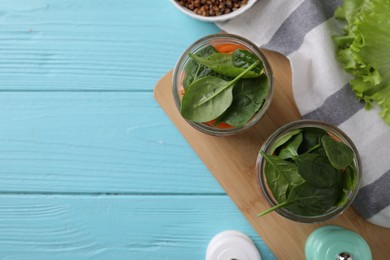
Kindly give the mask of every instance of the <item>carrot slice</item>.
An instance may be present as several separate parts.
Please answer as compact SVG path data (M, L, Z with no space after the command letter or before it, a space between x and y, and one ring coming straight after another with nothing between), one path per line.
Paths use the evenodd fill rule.
M231 53L238 49L245 50L246 48L240 45L234 44L219 44L214 46L213 47L218 51L216 52L223 53Z
M232 126L226 123L222 122L220 122L217 127L218 128L232 128ZM206 122L202 123L205 124L209 126L214 127L216 122L216 119Z

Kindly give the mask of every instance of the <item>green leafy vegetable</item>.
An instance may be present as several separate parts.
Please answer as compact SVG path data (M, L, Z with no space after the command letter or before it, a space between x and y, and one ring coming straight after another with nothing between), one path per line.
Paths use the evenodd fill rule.
M302 142L303 138L303 137L302 133L299 133L291 138L291 141L282 147L281 148L279 152L278 157L282 159L287 159L292 158L298 156L298 149Z
M180 111L183 117L194 122L207 122L221 115L230 105L233 99L232 91L233 87L233 82L228 82L217 77L207 76L193 82L187 90L182 100L181 110Z
M355 168L353 164L350 164L346 169L343 175L344 179L343 180L344 184L343 186L346 191L350 191L354 189L355 189L357 183L356 180L356 176L355 172L356 172Z
M247 73L251 71L260 61L257 61L243 71L231 81L226 81L218 77L207 76L195 81L188 87L183 97L180 111L183 117L194 122L206 122L214 119L218 117L231 105L233 98L232 90L235 83Z
M342 180L343 188L342 195L337 205L343 205L346 203L347 203L348 198L348 194L356 188L356 183L357 185L356 178L355 169L354 165L351 165L346 168L344 173L342 175L343 179Z
M310 127L306 128L305 128L303 132L303 137L302 144L300 148L300 152L302 153L306 152L314 147L318 146L320 144L322 135L323 136L328 134L327 133L325 130L319 128L315 128Z
M287 199L271 208L264 211L257 215L259 217L263 216L277 209L284 207L288 209L293 212L299 212L300 215L305 216L315 216L323 213L330 209L336 202L338 197L338 191L334 187L326 188L320 188L312 186L305 182L301 184L294 187L291 191Z
M247 50L244 50L238 49L232 53L232 65L236 67L246 68L248 67L256 61L258 60L257 56L251 52ZM254 70L254 71L259 72L261 72L262 66L258 65L260 66L255 67Z
M185 68L183 83L184 93L180 110L183 117L194 122L205 123L209 124L213 121L215 127L218 127L221 122L225 123L229 126L238 127L244 126L261 108L270 90L269 81L264 72L263 65L259 58L253 53L249 51L237 49L232 54L220 53L212 46L208 46L201 49L194 54L189 53L190 58Z
M330 137L326 135L321 138L321 140L323 145L330 162L334 168L339 169L343 169L350 165L353 159L354 155L352 149L344 143L335 141Z
M298 170L297 166L290 162L284 160L277 157L267 155L262 151L260 151L261 154L265 159L267 161L265 174L270 188L275 197L279 201L285 201L287 197L290 190L294 187L304 182L304 179L298 174Z
M273 146L273 150L272 148L271 154L273 154L275 150L284 144L288 141L294 136L302 131L301 129L299 129L289 132L281 137L281 138L277 140L275 144Z
M336 187L320 188L313 186L306 182L296 187L292 190L288 200L290 203L286 206L289 210L298 212L302 215L307 216L314 216L322 214L334 206L337 201L339 197L339 192Z
M336 184L339 180L341 176L339 171L333 167L329 162L328 158L325 157L318 154L305 153L298 156L294 158L294 160L298 168L300 174L307 182L316 187L320 187L322 188L326 187L330 187Z
M344 0L343 5L336 10L335 17L345 21L345 25L343 34L333 38L337 46L337 52L338 58L346 71L353 75L350 85L357 97L365 102L367 109L371 108L373 104L377 104L382 109L380 114L383 118L390 125L390 57L389 53L390 39L390 5L388 1L378 0Z
M319 128L305 127L285 134L270 147L271 155L260 152L265 159L264 172L268 186L278 204L271 208L266 210L257 216L262 216L280 208L286 208L297 215L306 216L311 216L320 215L337 206L341 206L346 204L350 194L356 187L356 171L353 160L354 154L351 148L343 143L338 142L331 138L327 132Z
M184 79L182 83L185 90L194 80L195 80L205 76L214 76L218 75L214 71L207 67L199 63L193 59L190 59L187 64L185 68L185 75ZM203 48L196 52L196 55L200 57L206 57L211 55L215 53L217 53L217 51L213 46L209 45L204 48Z
M244 67L238 67L234 66L232 58L234 54L216 53L211 55L207 57L200 57L194 54L189 53L189 56L195 60L199 63L211 69L219 74L230 77L236 77L242 73L246 68ZM254 68L255 70L247 72L242 78L255 78L259 77L264 73L263 70L256 69Z
M224 122L230 125L238 127L245 125L252 117L262 106L269 91L269 84L267 78L263 76L259 78L249 79L242 79L235 84L233 91L233 101L230 107L218 118L218 122Z

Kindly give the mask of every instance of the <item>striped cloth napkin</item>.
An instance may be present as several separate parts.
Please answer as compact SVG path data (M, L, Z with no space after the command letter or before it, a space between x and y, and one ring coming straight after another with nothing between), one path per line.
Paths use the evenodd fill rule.
M344 72L341 66L336 60L335 49L331 36L341 32L342 25L332 17L338 6L342 4L342 0L259 0L249 11L232 20L217 24L223 31L243 36L254 42L263 48L279 52L286 56L291 63L293 79L293 92L296 103L303 118L308 119L317 119L336 125L350 137L358 148L363 163L363 174L361 186L353 207L365 218L372 223L386 227L390 227L390 126L385 123L379 115L379 109L366 110L363 103L359 102L354 95L348 83L351 76Z

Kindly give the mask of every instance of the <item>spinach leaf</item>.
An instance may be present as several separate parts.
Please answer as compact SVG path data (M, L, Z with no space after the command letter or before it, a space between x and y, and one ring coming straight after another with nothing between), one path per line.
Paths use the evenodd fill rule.
M353 190L356 188L356 171L354 165L349 165L341 175L342 175L342 185L343 183L342 190L342 194L340 199L337 205L345 205L348 199L348 194Z
M232 62L232 54L218 53L213 54L207 57L200 57L194 54L190 53L188 55L199 63L211 69L219 74L230 77L236 77L242 73L246 69L239 67L235 67ZM263 70L257 71L259 72L253 71L254 67L244 75L243 78L256 78L261 76L264 72ZM260 64L260 60L257 58L257 64Z
M253 53L247 50L244 50L238 49L234 51L232 55L232 62L233 66L237 67L246 68L258 60L258 57ZM254 71L261 72L259 71L263 68L259 66L258 65L255 69L254 67Z
M356 171L353 159L354 154L351 148L343 143L333 140L325 130L315 128L306 127L291 132L283 136L277 141L273 147L273 160L278 159L278 165L287 165L301 176L302 182L298 185L293 185L287 180L288 183L283 183L283 190L287 190L283 195L284 200L278 201L280 203L258 215L262 216L275 210L283 207L298 215L309 216L315 216L324 213L334 206L344 205L348 200L349 193L356 188ZM264 172L267 178L268 184L273 183L277 183L280 176L276 174L276 168L271 166L265 167ZM277 187L270 188L274 196L281 194Z
M290 202L286 200L282 202L281 202L274 206L258 214L257 213L257 217L260 217L272 212L280 208L285 207L290 203Z
M339 171L337 169L333 168L329 161L327 157L322 156L318 154L305 153L300 155L293 158L298 168L299 174L311 185L322 188L329 187L336 185L339 181L341 176Z
M221 115L231 104L233 97L232 93L233 85L228 82L217 77L207 76L195 81L188 88L183 97L180 112L184 118L196 122L206 122L214 119ZM214 94L218 92L218 95Z
M292 158L298 156L298 149L302 142L303 138L303 137L302 133L299 133L291 138L286 144L282 146L278 154L278 157L282 159L287 159Z
M325 188L321 188L315 187L306 182L304 182L299 185L293 187L286 201L284 201L264 211L257 215L258 217L263 216L271 212L280 208L284 207L288 209L295 214L303 216L315 216L324 213L335 205L340 196L338 191L335 187Z
M230 81L226 81L220 78L211 76L207 76L195 81L189 86L184 95L182 101L180 112L184 118L196 122L205 122L216 119L218 117L231 105L233 99L232 90L235 83L256 66L258 62L255 62L235 78Z
M324 130L319 128L309 127L307 127L303 129L303 138L302 143L299 150L299 153L303 153L306 152L316 146L320 144L322 136L327 135L329 134Z
M195 80L205 76L214 76L218 75L214 71L207 67L203 65L198 63L195 59L190 59L187 64L185 68L185 75L182 83L185 90L194 80ZM215 53L217 53L217 51L213 46L209 45L205 47L196 52L196 55L200 57L206 57L211 55Z
M351 148L344 143L335 141L330 137L327 135L321 138L322 143L324 147L326 153L328 157L331 164L337 169L343 169L349 165L350 165L353 159L354 155L354 154Z
M323 188L319 188L311 185L307 182L306 182L292 189L288 198L288 205L285 207L297 215L306 216L314 216L322 214L334 206L339 199L340 196L337 187Z
M269 91L269 84L267 79L264 75L260 78L248 79L242 79L235 84L233 91L233 101L230 107L218 118L217 122L224 122L230 125L238 127L245 125L262 106L267 95Z
M323 146L324 145L319 144L317 148L313 147L315 148L314 151L315 153L325 157L327 157L327 155Z
M273 146L271 152L271 154L273 154L275 150L284 144L288 141L294 136L301 132L302 131L301 129L297 129L297 130L292 131L284 135L279 139L276 142Z
M344 186L343 184L344 189L350 191L355 189L357 183L356 176L356 170L354 165L352 164L346 168L344 173L342 173Z
M209 45L197 51L196 54L197 55L201 57L206 57L211 55L218 52L217 51L212 45L211 45Z
M299 185L305 181L298 173L298 169L294 163L283 160L277 157L268 155L261 151L260 152L266 161L265 168L265 174L268 185L273 195L278 202L282 202L285 201L291 189L295 186Z

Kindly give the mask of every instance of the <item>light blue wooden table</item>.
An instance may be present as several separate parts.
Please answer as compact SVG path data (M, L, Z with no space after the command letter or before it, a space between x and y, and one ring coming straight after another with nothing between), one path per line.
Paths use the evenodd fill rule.
M0 259L198 259L204 259L208 241L221 230L233 229L245 232L254 240L264 259L274 259L273 255L193 151L153 98L152 93L156 82L173 67L181 52L194 41L205 35L220 31L215 25L195 21L176 10L167 0L0 0Z

